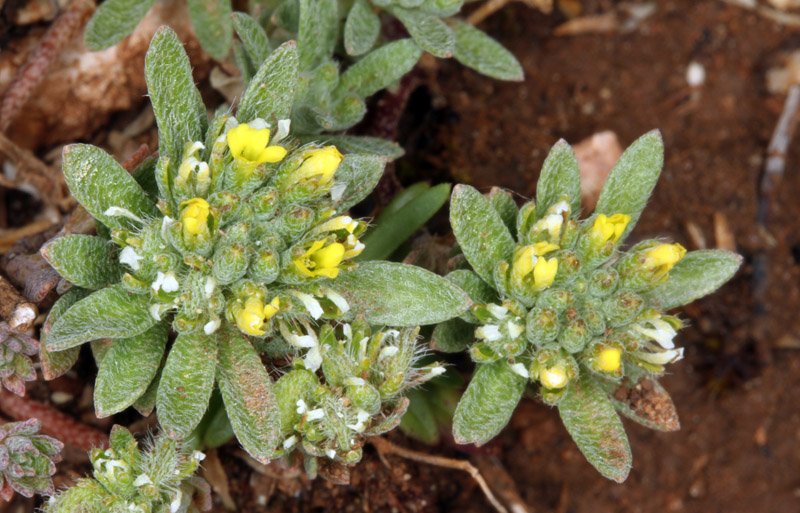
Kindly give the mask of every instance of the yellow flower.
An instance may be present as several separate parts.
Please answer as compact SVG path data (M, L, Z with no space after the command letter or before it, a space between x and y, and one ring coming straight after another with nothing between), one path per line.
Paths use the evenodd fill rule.
M183 233L185 238L196 237L209 234L208 221L210 210L208 202L201 198L194 198L181 203L182 210L180 217L183 227Z
M311 150L306 158L294 173L295 180L300 180L316 178L318 186L323 186L329 184L332 180L335 173L343 159L343 155L338 150L335 146L327 146L319 149Z
M630 216L625 214L618 213L610 216L601 213L595 220L591 230L591 234L593 238L603 244L608 242L615 243L620 239L630 221Z
M267 128L254 128L245 123L237 126L229 130L226 135L226 139L232 155L235 160L248 165L254 166L266 163L276 163L282 160L287 154L287 150L279 145L269 146L270 136L270 130Z
M643 266L646 270L651 271L655 277L661 277L667 274L672 268L676 264L684 257L687 251L683 246L677 243L671 244L660 244L645 251Z
M256 336L262 336L266 332L265 327L265 323L275 315L280 310L280 300L276 296L269 304L265 305L261 296L257 295L246 299L244 306L237 311L234 317L238 328L243 332L249 335Z
M542 290L552 285L558 270L558 260L555 258L546 259L543 255L558 249L557 245L546 242L539 242L535 244L521 247L516 250L512 268L512 277L516 282L521 283L532 274L533 281L533 285L536 290Z
M339 266L345 258L346 246L338 242L333 242L326 245L326 240L319 240L312 243L310 247L301 255L292 259L297 270L303 275L309 277L317 277L336 278L340 271Z
M345 246L344 261L358 256L365 249L365 245L358 239L358 234L362 233L365 227L362 222L353 219L349 216L338 216L328 220L314 228L312 233L319 234L326 234L332 232L344 231L348 234L344 240L340 242Z
M617 373L621 366L622 349L615 347L607 347L602 349L597 355L595 361L596 368L601 371L609 373Z
M564 366L560 365L558 365L551 367L542 369L539 374L539 380L544 387L550 389L560 389L566 386L569 380L568 372Z

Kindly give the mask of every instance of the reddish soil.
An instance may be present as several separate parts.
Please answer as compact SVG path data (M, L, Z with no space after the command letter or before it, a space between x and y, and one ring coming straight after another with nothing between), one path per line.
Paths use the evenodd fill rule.
M682 310L690 326L680 334L687 355L662 382L673 396L682 422L681 432L657 433L626 421L633 448L634 468L624 485L606 481L584 460L564 430L555 411L532 400L524 400L505 432L480 452L497 458L532 511L565 513L624 512L780 513L800 511L800 319L800 223L799 144L795 143L787 161L786 176L770 202L765 230L757 227L758 187L766 148L784 99L767 93L764 72L800 44L798 34L770 20L720 1L662 0L654 14L633 31L556 37L552 30L566 19L558 14L547 16L515 3L481 25L522 61L528 78L522 84L501 84L448 61L437 65L414 96L401 124L401 141L409 153L396 167L403 184L423 179L471 183L484 191L497 184L531 197L546 150L560 137L575 143L596 132L613 129L625 145L652 128L662 129L667 153L663 177L633 237L665 236L692 247L686 223L697 224L710 247L715 246L714 216L726 218L745 264L736 278L716 294ZM425 466L389 455L386 466L370 447L348 486L256 474L230 445L219 452L239 511L479 512L492 511L474 481L462 472ZM429 453L468 459L471 453L450 446L429 448L393 433L393 442ZM686 67L693 60L705 66L705 85L692 90L685 82ZM611 0L584 1L586 15L614 10ZM52 386L36 385L31 392L42 400L50 391L79 384L61 381ZM91 402L85 391L63 409L86 412ZM434 230L445 229L444 217L433 223ZM84 357L80 375L92 375ZM71 473L68 461L60 482ZM758 274L754 261L768 272Z

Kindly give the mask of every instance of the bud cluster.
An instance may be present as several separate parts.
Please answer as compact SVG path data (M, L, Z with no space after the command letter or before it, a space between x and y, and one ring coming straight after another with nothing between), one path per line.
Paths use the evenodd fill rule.
M567 197L537 215L537 207L532 201L522 206L517 219L517 242L510 261L501 261L493 271L500 298L498 303L479 304L473 307L473 314L482 325L475 330L476 343L469 350L474 361L484 364L506 358L516 373L539 384L545 401L555 404L581 372L590 372L606 378L617 379L624 377L626 363L655 374L663 373L664 365L682 358L682 349L674 346L673 339L682 323L677 317L662 314L648 298L648 292L666 280L671 269L687 252L681 245L650 240L639 243L626 252L620 252L617 247L630 221L630 216L620 213L611 215L597 214L579 221L571 211Z
M315 474L316 458L325 458L349 465L360 461L365 438L385 433L398 425L408 406L406 391L443 373L445 369L437 363L417 367L422 352L417 344L419 328L374 331L364 322L335 326L326 323L316 332L308 326L296 332L286 325L282 330L289 343L307 348L304 358L297 358L286 373L276 382L276 393L280 407L284 440L279 452L287 455L296 449L304 453L306 468Z
M76 511L98 511L148 513L191 513L210 510L211 505L210 488L207 482L194 475L205 456L197 451L185 453L174 440L162 435L155 437L142 451L133 435L126 429L118 425L113 428L108 449L93 449L89 455L93 470L93 478L82 478L75 485L50 499L44 506L44 513L72 513Z
M167 160L157 171L160 188L167 192L159 205L163 218L134 220L130 229L113 230L111 239L121 247L119 259L124 266L123 285L135 294L149 293L152 316L158 320L174 312L173 328L180 333L203 332L209 336L228 321L246 335L262 338L272 333L273 319L336 316L347 310L347 303L325 291L318 282L336 277L365 246L358 240L366 225L345 215L337 215L332 181L343 157L334 146L298 145L289 138L289 122L280 121L275 136L263 119L239 124L235 118L224 116L211 123L219 132L209 135L210 144L187 143L182 162L173 167ZM112 208L110 214L127 215Z
M9 328L8 324L0 321L0 377L3 387L17 395L23 396L25 392L25 382L36 380L36 372L31 357L39 354L39 342L29 335L17 332Z
M8 502L16 492L26 497L32 497L34 493L52 494L54 490L52 478L56 470L55 464L61 460L60 453L64 445L54 438L40 434L40 422L35 418L22 422L6 423L0 427L0 498Z

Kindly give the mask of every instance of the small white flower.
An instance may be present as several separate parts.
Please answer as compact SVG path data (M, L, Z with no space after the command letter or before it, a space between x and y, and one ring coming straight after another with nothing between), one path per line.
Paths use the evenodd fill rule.
M336 455L336 451L332 449L328 449L327 451L326 449L326 455L331 459L335 459Z
M476 329L475 334L476 337L490 342L498 340L502 337L501 333L497 325L485 325Z
M144 258L131 246L127 246L123 248L119 255L119 259L120 263L127 265L133 270L135 271L139 270L141 266L140 261Z
M554 214L560 215L570 210L569 204L565 201L560 201L552 206L552 207L548 210Z
M684 355L684 348L680 348L668 350L652 353L651 352L641 351L635 353L638 358L644 361L657 365L663 365L681 360Z
M203 330L206 335L210 335L216 332L219 328L221 324L221 319L212 319L211 321L207 322L204 326Z
M296 403L297 408L296 411L298 414L302 414L306 412L308 407L307 406L307 405L303 399L299 399Z
M217 283L215 279L209 276L206 280L204 287L204 291L206 298L210 298L216 288Z
M365 424L367 420L369 420L370 416L367 412L363 410L359 410L356 416L357 423L353 424L346 424L346 428L347 427L357 432L361 433L366 428Z
M652 339L665 349L673 349L675 346L673 339L677 334L676 330L667 322L659 318L648 319L639 324L635 325L633 329L646 336ZM646 328L648 324L653 328Z
M176 495L172 502L170 504L170 513L176 513L179 511L182 500L182 494L181 490L177 490Z
M152 484L152 481L147 474L141 474L134 480L133 485L136 487L140 487L148 484Z
M320 408L316 408L318 409L311 410L307 412L306 419L308 421L314 421L319 420L325 417L324 409Z
M297 437L293 435L284 440L283 445L284 450L287 450L294 446L297 442Z
M160 321L161 319L161 313L162 307L163 305L158 304L154 304L149 307L149 311L151 315L156 321Z
M322 361L322 355L319 346L315 344L306 354L303 360L304 366L307 369L315 372L321 367Z
M206 455L203 452L195 450L192 454L192 458L198 462L202 461L206 459Z
M530 379L530 375L524 364L520 363L515 363L510 366L512 371L517 374L526 379Z
M328 289L325 292L325 296L333 302L335 306L339 309L342 314L347 313L350 309L349 303L347 301L344 297L332 290Z
M491 303L486 305L486 309L497 319L503 319L506 315L508 313L508 309L500 305Z
M114 217L124 217L132 220L142 224L144 223L144 220L127 209L121 207L113 206L106 209L103 214L107 216Z
M179 284L175 275L172 271L165 273L158 271L156 279L151 286L153 290L157 292L161 290L168 293L179 291Z
M343 197L346 190L347 184L343 182L337 182L331 187L330 191L331 199L335 202L340 201Z
M277 125L277 130L272 139L270 144L275 144L284 139L289 135L291 127L291 119L282 119L278 121Z
M507 322L507 327L509 335L512 339L516 339L518 337L523 333L524 329L522 326L511 321Z
M389 358L395 355L399 352L399 348L395 346L387 346L382 348L378 356L378 361L382 361L386 358Z
M434 366L436 367L431 367L429 371L432 376L438 376L445 373L446 371L445 367L439 366Z
M346 384L354 386L364 386L366 383L364 379L362 378L353 376L346 379L345 382Z
M303 304L306 309L312 317L316 320L322 316L324 312L319 302L312 296L308 294L296 291L292 291L292 294L300 300Z

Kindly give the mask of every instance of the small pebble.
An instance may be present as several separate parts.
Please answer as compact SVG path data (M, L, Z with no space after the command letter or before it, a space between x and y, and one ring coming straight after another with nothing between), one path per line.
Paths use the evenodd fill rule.
M703 65L696 61L689 62L686 72L686 79L689 86L694 87L698 87L702 86L705 82L706 77L706 73L705 69Z

